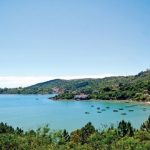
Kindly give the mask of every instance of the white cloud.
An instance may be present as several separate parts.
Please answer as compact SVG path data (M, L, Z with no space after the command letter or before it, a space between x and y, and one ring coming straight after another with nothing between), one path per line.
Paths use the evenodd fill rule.
M29 77L25 77L21 76L22 77L12 76L7 76L3 77L5 76L0 76L0 86L1 88L8 87L10 88L15 87L23 87L35 84L41 82L51 79L49 77L43 76L37 77L33 76Z
M101 75L85 75L79 76L81 75L77 76L66 76L58 77L42 76L0 76L0 87L3 88L7 87L9 88L20 87L24 87L32 85L38 83L54 79L68 79L66 80L73 79L88 78L101 78L105 77L112 76L111 74L105 74Z

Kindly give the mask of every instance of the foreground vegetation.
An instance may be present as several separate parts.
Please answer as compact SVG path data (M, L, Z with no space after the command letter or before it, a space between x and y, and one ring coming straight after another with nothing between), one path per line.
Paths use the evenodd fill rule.
M150 101L150 70L146 70L148 71L141 72L138 74L134 76L129 76L109 77L101 79L88 79L68 80L60 80L58 79L49 81L42 83L37 84L29 87L23 88L18 88L10 89L6 88L4 89L0 89L0 94L47 94L56 93L60 94L56 96L55 99L73 99L75 95L77 95L83 93L88 95L88 99L95 99L116 100L125 100L146 101Z
M96 130L92 124L90 123L87 124L83 127L70 133L69 134L66 130L62 131L51 131L46 125L44 128L40 128L36 131L32 130L24 132L22 129L18 128L14 129L14 128L3 123L0 123L0 149L5 150L61 150L150 150L150 116L147 121L142 124L140 129L139 130L135 130L129 122L122 121L119 123L117 128L111 127L106 129L100 130Z

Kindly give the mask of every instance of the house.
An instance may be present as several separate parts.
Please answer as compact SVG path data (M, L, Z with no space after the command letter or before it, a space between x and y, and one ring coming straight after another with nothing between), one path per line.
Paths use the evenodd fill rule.
M82 93L79 95L75 95L74 98L76 100L88 100L88 98L89 100L88 95Z

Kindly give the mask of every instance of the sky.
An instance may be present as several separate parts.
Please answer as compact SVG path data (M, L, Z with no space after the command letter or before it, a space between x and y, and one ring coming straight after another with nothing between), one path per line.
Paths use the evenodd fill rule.
M57 78L63 78L68 79L77 78L92 77L94 78L115 75L129 75L136 74L141 71L150 68L150 0L144 0L95 0L37 0L1 0L0 3L0 87L8 87L27 86L35 83Z

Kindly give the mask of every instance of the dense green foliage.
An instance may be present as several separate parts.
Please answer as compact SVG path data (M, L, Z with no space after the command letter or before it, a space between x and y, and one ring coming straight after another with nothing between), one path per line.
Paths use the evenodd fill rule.
M77 80L76 83L77 86L74 88L74 84L72 83L68 84L72 87L66 88L67 89L65 92L60 94L55 97L56 99L68 99L69 96L72 100L76 94L85 93L83 94L88 94L89 99L95 99L114 100L127 100L146 101L150 101L150 72L148 69L147 71L139 73L139 74L135 76L119 77L112 77L101 79L93 79ZM83 86L78 86L80 85L85 85ZM69 81L72 82L74 81Z
M66 130L62 131L51 131L46 125L44 128L40 128L35 131L33 130L26 131L26 132L19 128L14 129L14 128L3 123L0 123L0 149L5 150L61 150L149 150L150 148L150 116L149 118L146 122L142 124L140 130L137 130L133 129L133 128L129 122L122 121L119 123L117 128L111 127L106 129L100 130L96 130L92 124L90 123L86 124L85 126L70 133L69 134Z
M37 84L29 87L24 88L6 89L8 88L2 89L0 89L0 93L3 94L9 93L10 94L46 94L55 92L60 94L55 98L58 99L73 99L76 94L78 94L83 93L88 95L90 99L95 99L116 100L125 100L127 99L139 101L150 101L150 70L146 70L148 71L141 72L137 75L133 76L129 76L123 77L125 76L113 77L109 77L101 79L87 79L67 80L62 80L58 79L49 81L42 83ZM57 88L57 91L53 90Z

